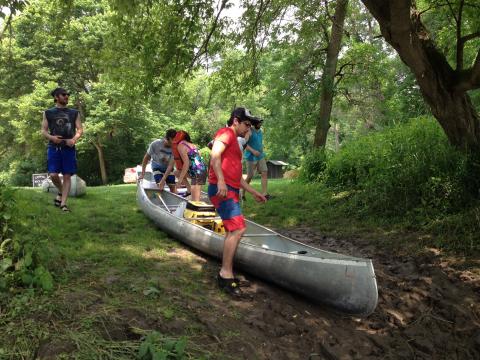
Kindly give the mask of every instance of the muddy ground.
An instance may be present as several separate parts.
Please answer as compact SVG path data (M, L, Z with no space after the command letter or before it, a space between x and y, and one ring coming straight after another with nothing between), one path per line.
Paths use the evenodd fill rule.
M240 331L242 339L223 345L239 358L250 359L456 359L480 359L480 275L462 269L467 265L471 269L473 263L466 264L462 259L446 258L433 248L415 257L399 255L380 250L361 240L341 240L325 237L307 227L290 231L281 231L285 235L313 246L340 253L373 258L379 290L379 303L374 313L366 318L357 318L335 313L247 275L250 286L243 288L248 300L234 301L242 311L241 322L222 321L222 314L199 314L199 320L205 323L214 337L221 341L222 334L234 330Z
M290 231L279 231L290 237L324 249L373 259L379 290L379 302L375 312L366 318L358 318L340 314L246 274L238 274L245 280L244 299L236 300L221 295L215 285L214 276L218 270L218 261L194 253L205 272L203 291L207 293L208 303L195 301L170 288L169 296L189 314L189 318L157 319L137 308L123 308L103 319L99 334L105 339L115 341L140 340L138 329L155 330L171 336L181 336L189 333L189 328L195 327L200 336L189 340L216 359L328 359L480 359L480 279L478 262L446 257L432 248L414 257L379 249L363 240L341 240L326 237L308 228L298 228ZM83 293L76 300L70 295L68 308L80 307L73 312L81 316L82 310L101 306L108 287L117 281L114 276L107 275L96 295ZM60 349L56 342L46 342L38 351L39 358L53 358L60 353L74 352L74 345ZM191 254L191 249L178 249L174 252Z

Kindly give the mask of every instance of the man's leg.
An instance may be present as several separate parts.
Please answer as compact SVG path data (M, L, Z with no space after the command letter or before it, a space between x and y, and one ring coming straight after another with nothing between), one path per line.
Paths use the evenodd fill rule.
M58 193L62 193L62 189L63 185L62 186L62 181L60 178L58 173L50 173L49 175L52 182L58 190Z
M76 156L76 152L75 148L63 147L61 151L62 163L63 184L62 188L62 192L61 207L66 206L67 198L68 198L71 186L71 178L72 174L76 174L77 170ZM66 211L65 209L62 210Z
M47 165L49 176L52 182L58 191L58 195L62 193L62 181L59 176L59 174L62 170L62 160L61 153L57 148L48 146L47 151ZM61 196L57 195L55 203L58 207L61 200Z
M267 164L265 158L263 158L257 162L257 170L259 171L261 175L261 180L262 192L263 196L268 194L267 188L268 180L268 169Z
M58 207L59 206L61 205L62 197L62 191L63 185L58 173L50 173L49 175L52 182L56 188L57 188L58 192L56 196L54 201L54 205Z
M63 174L63 184L62 191L61 206L66 205L67 199L70 191L71 185L71 174Z
M247 177L245 180L249 185L255 173L256 162L247 161ZM245 200L245 191L246 190L242 189L242 199Z
M167 177L166 182L169 188L172 193L177 193L176 190L176 186L175 175L171 174Z
M266 171L261 173L261 179L262 193L263 195L267 195L268 194L267 189L268 177L267 173L268 174Z
M238 244L246 229L245 228L239 229L231 232L227 232L224 243L222 262L222 266L220 272L220 276L225 279L231 279L234 277L233 270L233 261Z

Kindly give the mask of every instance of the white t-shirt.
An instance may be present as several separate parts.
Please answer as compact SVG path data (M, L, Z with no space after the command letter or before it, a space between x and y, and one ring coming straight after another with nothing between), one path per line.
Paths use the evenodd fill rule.
M172 147L166 147L164 143L165 143L165 139L159 139L152 142L148 148L147 152L150 156L152 160L152 168L159 168L163 171L165 171L172 156Z
M237 139L241 152L243 153L244 150L246 146L247 140L243 137L237 137Z

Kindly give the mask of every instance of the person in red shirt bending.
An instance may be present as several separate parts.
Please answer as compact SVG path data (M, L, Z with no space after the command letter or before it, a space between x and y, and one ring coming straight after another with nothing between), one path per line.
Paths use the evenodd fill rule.
M258 202L265 202L267 198L247 183L242 176L242 153L238 144L237 136L244 136L250 128L254 118L246 108L240 107L233 111L226 127L218 130L214 138L211 155L208 192L209 198L221 217L226 231L221 268L217 278L219 287L231 295L240 296L241 292L233 273L233 260L239 242L246 229L245 221L241 211L239 200L240 188L252 194Z

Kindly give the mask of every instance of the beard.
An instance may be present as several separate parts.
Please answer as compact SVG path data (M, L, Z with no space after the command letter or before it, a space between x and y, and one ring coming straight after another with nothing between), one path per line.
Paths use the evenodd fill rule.
M68 99L66 99L62 97L63 98L58 98L57 100L58 104L63 105L61 106L66 106L68 103Z

